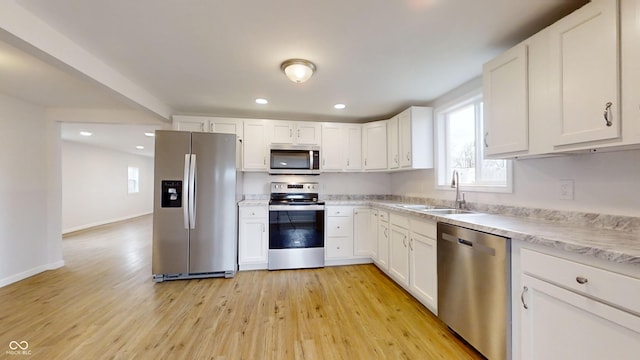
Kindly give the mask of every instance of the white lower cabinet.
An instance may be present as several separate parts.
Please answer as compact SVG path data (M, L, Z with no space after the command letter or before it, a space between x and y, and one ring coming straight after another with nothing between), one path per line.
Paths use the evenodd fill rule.
M379 234L378 209L371 208L370 215L368 227L368 239L370 246L370 256L373 261L377 261L378 255L378 238Z
M520 278L520 303L513 304L520 307L520 347L522 360L539 359L637 359L640 351L640 280L609 271L523 248L521 252L522 270Z
M377 255L374 261L378 267L384 271L388 270L389 254L389 238L390 234L389 223L389 213L379 209L378 214Z
M408 220L407 218L392 213L390 216L390 225L389 254L389 268L388 270L391 277L402 286L406 288L409 284L409 239Z
M353 212L354 242L354 256L368 257L372 257L372 249L373 245L371 239L370 228L371 208L355 208Z
M410 225L409 262L410 266L409 273L409 291L415 297L435 314L437 313L437 235L436 222L422 219L418 220L410 219Z
M365 242L367 238L369 217L368 208L364 209L352 206L340 206L332 205L325 208L326 217L325 230L325 264L329 266L334 265L342 265L366 263L371 263L369 247Z
M268 206L251 206L249 207L239 207L239 214L238 258L239 270L252 270L267 269L268 263Z
M426 219L394 213L379 211L378 222L378 256L374 258L375 264L431 311L437 315L437 231L436 222Z

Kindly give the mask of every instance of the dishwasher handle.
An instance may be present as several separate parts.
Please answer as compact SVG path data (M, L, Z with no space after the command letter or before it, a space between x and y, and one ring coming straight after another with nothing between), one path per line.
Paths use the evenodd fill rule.
M472 251L476 251L480 252L485 253L490 256L496 256L496 249L490 246L483 244L480 240L480 242L475 239L473 241L464 239L458 236L443 232L439 234L438 238L458 245L466 247Z
M473 242L460 238L458 238L458 243L464 245L471 247L473 247Z

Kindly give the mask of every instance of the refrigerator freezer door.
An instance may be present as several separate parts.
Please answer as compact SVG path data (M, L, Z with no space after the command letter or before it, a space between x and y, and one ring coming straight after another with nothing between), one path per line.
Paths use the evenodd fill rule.
M192 133L192 153L197 159L197 165L195 169L195 215L194 228L190 231L189 268L189 273L226 272L231 272L235 273L237 265L237 230L236 207L236 136L232 134L200 133Z
M185 228L185 210L188 205L186 192L189 179L185 177L185 159L185 155L190 153L190 133L186 132L162 131L156 131L155 143L154 186L153 246L152 274L188 274L188 244L189 230ZM162 207L162 181L181 183L180 189L181 206ZM175 187L170 191L177 191L179 187Z

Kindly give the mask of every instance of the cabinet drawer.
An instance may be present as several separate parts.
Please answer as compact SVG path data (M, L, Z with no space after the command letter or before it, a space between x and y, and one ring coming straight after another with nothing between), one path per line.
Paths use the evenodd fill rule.
M328 217L326 227L327 236L342 236L347 237L345 236L351 237L353 233L352 226L352 222L350 217Z
M391 224L401 227L405 229L409 229L409 221L408 217L405 217L405 216L392 213L391 215L390 213L390 220Z
M255 207L251 206L253 207L240 207L239 209L239 213L241 218L264 218L268 217L268 207Z
M381 221L385 221L388 222L389 220L389 213L385 211L379 211L379 218Z
M410 219L410 228L412 232L428 237L432 239L437 239L437 223L425 220Z
M353 257L353 240L349 237L327 237L327 243L325 244L326 258L349 258Z
M522 249L521 253L522 271L534 277L557 285L628 310L640 314L640 279L635 278L553 256L526 249Z
M337 206L330 206L325 208L325 209L327 216L352 216L352 212L353 212L351 207Z

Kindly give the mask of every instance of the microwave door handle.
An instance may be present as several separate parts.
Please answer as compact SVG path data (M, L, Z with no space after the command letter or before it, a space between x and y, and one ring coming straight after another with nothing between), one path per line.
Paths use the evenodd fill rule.
M314 161L313 150L310 150L309 153L310 164L310 168L308 169L313 170L314 168Z

